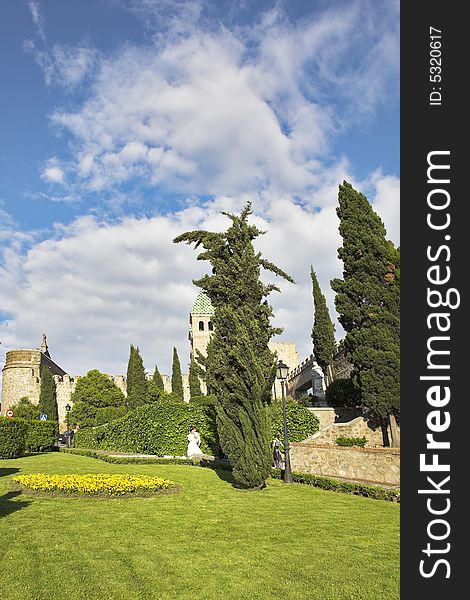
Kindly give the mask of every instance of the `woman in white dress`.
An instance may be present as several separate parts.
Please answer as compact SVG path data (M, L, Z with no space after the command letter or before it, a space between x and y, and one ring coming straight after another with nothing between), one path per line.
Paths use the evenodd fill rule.
M187 456L190 457L194 455L201 455L202 453L200 449L200 436L196 428L193 427L187 437L188 443Z

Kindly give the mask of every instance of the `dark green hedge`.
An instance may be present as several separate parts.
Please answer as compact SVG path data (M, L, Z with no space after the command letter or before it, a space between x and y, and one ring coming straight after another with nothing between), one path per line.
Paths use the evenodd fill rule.
M397 502L400 502L400 494L399 490L382 488L383 487L359 483L342 481L319 476L312 474L292 473L294 483L311 485L322 489L362 496L375 499ZM273 469L273 478L281 478L281 469Z
M187 434L192 426L196 426L201 436L201 449L203 453L216 456L221 455L216 428L215 413L212 404L172 402L160 402L143 406L130 412L121 418L99 427L80 429L75 436L75 448L90 448L132 453L153 454L160 456L185 456L187 449ZM290 441L300 441L318 431L319 423L318 418L302 406L295 403L288 403L287 408L287 421ZM283 431L282 412L281 403L277 402L271 406L272 424L272 438L277 431Z
M68 453L97 459L106 462L116 464L160 464L183 465L209 467L214 469L231 470L231 466L227 459L216 459L182 458L173 457L169 458L165 458L152 456L145 457L112 455L94 450L82 448L60 448L60 452Z
M357 446L364 447L368 440L364 437L347 437L341 436L336 439L336 444L339 446Z
M13 458L21 456L26 452L34 452L51 450L56 445L58 429L58 423L53 421L30 420L17 418L11 419L0 417L0 458Z
M27 453L28 452L50 451L57 444L58 428L58 422L54 421L27 420L19 419L15 419L15 420L24 422L26 426L25 445Z
M99 427L80 430L75 434L75 447L100 449L133 453L179 456L185 456L187 449L187 436L192 426L197 427L201 437L201 449L203 453L217 456L220 452L216 430L214 410L209 406L176 402L163 402L143 406L130 412L126 416Z
M11 419L4 417L0 417L0 458L5 459L21 457L25 452L25 443L26 425L22 421Z
M299 442L316 433L319 429L319 421L318 417L301 405L296 402L290 402L286 404L286 416L288 432L288 437L290 442ZM283 437L283 425L282 402L276 401L271 406L271 439L274 438L275 433L280 432L282 441Z

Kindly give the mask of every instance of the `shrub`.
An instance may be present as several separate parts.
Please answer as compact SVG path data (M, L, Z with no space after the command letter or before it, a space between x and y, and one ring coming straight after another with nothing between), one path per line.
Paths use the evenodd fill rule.
M215 423L215 414L211 407L197 405L180 402L168 402L164 401L140 407L130 412L125 416L105 425L89 429L80 429L75 436L75 447L94 448L134 453L181 456L186 455L187 447L187 434L192 426L197 427L201 436L201 449L203 453L216 455L220 452Z
M20 398L18 402L10 407L14 412L15 418L29 419L32 420L32 419L39 420L40 414L40 410L38 405L32 403L27 396Z
M34 491L84 494L85 495L101 495L120 496L137 492L154 492L171 489L176 487L172 481L158 477L142 475L114 474L87 474L83 475L73 474L39 474L21 475L13 478L14 482Z
M352 407L359 406L361 403L360 395L349 377L344 379L338 379L334 381L326 388L325 399L327 404L332 407L347 406Z
M301 405L307 407L314 407L315 403L315 399L312 395L308 394L302 394L301 396L297 398L297 402Z
M124 406L117 407L113 406L110 406L97 409L95 419L95 427L109 422L118 418L123 417L126 413L126 407Z
M58 426L58 422L54 421L26 420L19 419L18 420L24 423L26 428L25 437L25 447L27 452L33 452L50 451L57 444Z
M22 419L16 418L10 420L0 416L0 458L15 458L23 455L27 452L35 452L51 450L56 445L58 429L58 423L54 421L46 421Z
M295 402L290 402L286 404L286 417L289 441L294 442L299 442L316 433L319 429L319 420L317 416L312 413L303 406ZM277 401L272 404L270 409L271 415L271 440L277 431L283 433L283 422L282 403Z
M340 446L357 446L364 447L368 440L364 437L338 437L336 440L336 444Z
M19 457L23 455L25 451L25 441L26 427L25 423L19 420L10 419L5 417L0 417L0 458L6 459Z
M204 395L200 395L191 397L190 402L196 404L210 406L214 406L215 400L215 396L211 395Z

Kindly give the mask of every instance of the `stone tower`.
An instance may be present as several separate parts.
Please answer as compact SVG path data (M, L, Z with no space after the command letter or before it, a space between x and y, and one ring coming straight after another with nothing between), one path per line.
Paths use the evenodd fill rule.
M204 291L200 291L195 301L190 313L190 329L189 334L191 358L195 357L197 349L205 356L207 352L207 347L213 327L211 318L214 314L214 309L209 298ZM294 342L275 342L271 341L268 345L271 351L276 354L277 358L287 364L290 370L295 369L299 363L296 347ZM280 399L282 394L280 381L276 380L273 389L273 396ZM204 393L206 393L205 383L201 381L201 387Z
M35 404L39 404L40 386L40 372L42 367L48 367L53 375L62 378L66 373L63 369L52 360L49 353L45 334L43 334L41 349L14 349L6 352L5 365L2 371L2 401L1 414L4 415L6 410L11 406L15 404L23 397L28 397L31 402Z
M191 310L189 319L190 325L189 337L190 343L190 353L191 359L196 358L198 349L204 355L206 355L207 347L213 327L211 318L214 314L214 309L208 296L200 290Z

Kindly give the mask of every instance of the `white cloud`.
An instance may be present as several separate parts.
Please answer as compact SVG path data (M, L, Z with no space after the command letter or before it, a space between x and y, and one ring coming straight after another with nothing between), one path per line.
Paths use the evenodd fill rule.
M388 175L384 176L381 171L376 171L371 178L376 190L376 194L373 200L373 204L374 208L385 223L387 231L387 238L392 240L395 245L399 245L400 241L400 181L397 177Z
M219 211L224 210L238 212L248 198L244 197L220 197L204 206L190 206L177 213L151 218L127 218L115 223L100 222L90 216L81 217L69 225L56 225L55 237L32 245L25 256L21 244L4 253L1 275L0 308L12 317L0 326L3 349L39 344L42 331L48 332L51 350L60 364L73 375L95 368L116 374L125 372L130 343L140 346L148 371L156 361L163 372L171 368L171 347L177 346L183 366L188 362L188 313L197 292L191 281L209 270L207 264L196 261L197 251L183 244L175 245L171 239L185 231L195 229L224 230L230 222ZM329 284L331 278L341 276L342 267L337 258L337 249L341 244L335 205L329 202L320 210L296 204L288 195L267 193L255 200L253 220L267 234L257 239L256 244L263 254L295 278L295 285L276 279L283 293L273 293L270 298L275 314L275 324L285 328L281 339L295 341L301 358L311 353L310 331L313 319L310 273L310 264L314 267L328 302L332 318L336 321L333 297ZM376 173L369 184L380 206L387 197L394 206L398 192L392 181ZM336 323L338 338L342 335L342 328Z
M392 58L398 47L397 29L386 30L386 24L393 20L389 9L379 14L362 3L353 4L341 10L331 9L292 24L280 10L266 13L250 27L208 29L200 17L202 3L183 4L150 0L131 7L147 17L151 8L175 25L157 36L151 47L128 47L111 57L77 58L77 72L95 60L96 75L87 100L78 110L55 110L51 122L70 132L74 139L69 164L75 164L75 184L85 190L103 192L133 180L155 188L192 194L233 195L265 189L293 194L303 194L318 186L333 134L375 110L396 82L397 73ZM54 58L53 67L58 73L75 72L71 53L62 52L61 59L57 51L47 56Z
M42 174L42 178L46 181L54 183L64 183L65 179L64 171L60 167L56 166L49 166L44 169Z
M23 48L25 52L32 53L36 62L43 71L46 86L56 85L72 91L91 71L99 55L97 50L84 43L73 46L61 44L55 44L51 48L47 41L45 31L45 21L40 3L36 0L29 0L28 5L39 41L38 45L29 39L23 40Z
M85 45L71 46L55 44L51 49L45 46L44 49L38 49L31 41L27 40L23 44L24 51L32 52L35 60L42 70L44 75L45 82L47 86L58 86L68 90L72 90L88 76L92 73L99 53L96 50Z
M192 248L171 243L174 236L195 228L226 229L227 220L219 210L238 211L247 199L254 200L255 222L269 233L256 241L265 256L294 277L296 285L280 282L283 293L271 295L277 324L285 329L282 339L296 341L301 359L312 352L310 334L313 316L309 265L313 265L335 321L334 304L329 282L342 273L336 250L341 245L336 214L338 186L345 178L369 197L386 224L389 237L397 243L399 180L378 170L362 181L355 180L348 157L331 157L331 139L337 132L371 114L397 84L394 62L398 46L393 3L384 3L381 12L368 2L353 3L343 10L330 9L312 18L289 24L281 10L266 12L252 28L204 28L201 19L203 2L179 3L145 0L132 6L152 28L151 13L171 15L169 30L159 33L150 47L127 47L108 59L85 47L54 46L35 54L42 63L48 85L60 81L72 88L91 74L94 78L81 107L54 111L52 122L72 135L69 157L54 156L43 166L42 178L52 185L61 184L66 199L71 201L90 191L118 208L129 181L155 191L155 208L160 190L189 195L181 212L150 218L125 218L118 222L84 215L66 226L58 223L51 238L38 243L31 238L6 245L1 265L0 309L11 317L0 326L3 348L40 344L41 333L46 330L53 355L72 375L96 368L112 373L125 372L130 343L140 345L148 371L156 361L163 372L170 369L172 345L178 348L183 366L188 361L188 312L197 291L190 281L200 276L205 268ZM203 205L200 195L214 195L216 199ZM12 232L11 222L3 238Z
M42 12L40 3L36 0L29 0L28 5L34 25L35 25L38 36L44 41L45 39L45 25L44 18Z

